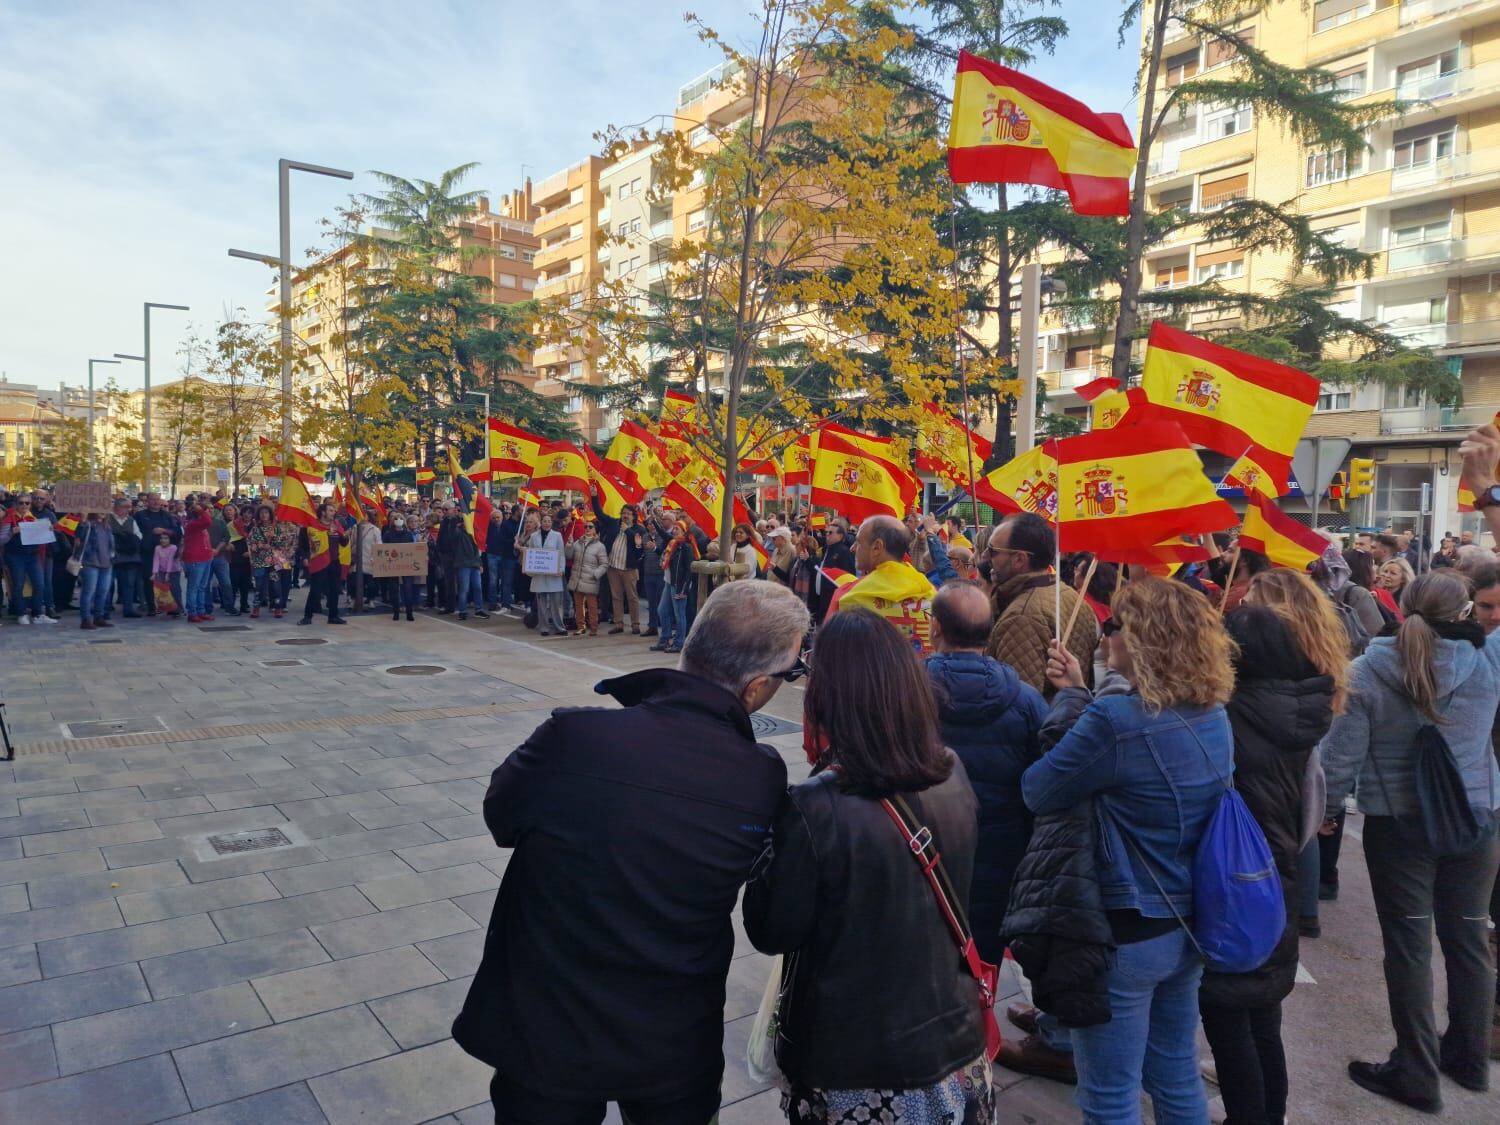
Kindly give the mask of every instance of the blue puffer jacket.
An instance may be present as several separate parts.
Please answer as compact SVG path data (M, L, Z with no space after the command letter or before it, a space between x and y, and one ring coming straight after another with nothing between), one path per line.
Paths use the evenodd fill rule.
M1014 874L1030 839L1033 819L1021 796L1021 774L1039 756L1038 735L1048 709L1039 691L1021 681L1011 667L977 652L933 654L925 663L937 700L944 743L960 757L979 804L979 832L970 897L970 922L982 958L997 964L1005 946L1000 931Z

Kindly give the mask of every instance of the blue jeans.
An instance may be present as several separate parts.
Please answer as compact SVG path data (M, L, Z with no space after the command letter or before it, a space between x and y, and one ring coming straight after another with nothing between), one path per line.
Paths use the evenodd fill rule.
M10 612L16 617L27 611L33 616L42 615L44 603L43 569L41 559L37 553L12 552L5 556L5 562L10 576L11 588ZM29 578L31 586L30 609L24 609L23 587Z
M1044 1044L1051 1049L1059 1051L1072 1052L1073 1048L1071 1029L1060 1024L1057 1018L1051 1014L1039 1010L1037 1017L1037 1034Z
M518 561L513 558L491 556L488 560L488 568L491 600L504 608L512 608L514 600L514 581L518 568Z
M1197 995L1203 965L1183 929L1178 928L1160 937L1119 946L1115 965L1107 973L1112 1018L1108 1024L1071 1031L1078 1076L1077 1099L1086 1125L1137 1125L1141 1121L1140 1094L1143 1087L1151 1096L1157 1125L1202 1125L1209 1120L1206 1098L1198 1067L1196 1035L1199 1018Z
M456 573L456 582L455 609L463 613L470 607L476 611L484 610L484 605L481 570L475 566L459 568Z
M39 560L41 577L41 594L44 611L55 615L55 606L53 584L53 560L50 555L46 560ZM55 544L52 550L56 549Z
M679 599L674 592L673 586L669 583L664 586L658 607L658 613L660 620L660 643L663 648L670 647L680 648L685 642L688 628L687 619L688 602L686 598Z
M230 572L229 559L223 555L215 555L210 563L212 580L217 584L219 604L228 611L234 608L235 602ZM214 600L205 588L205 608L200 612L209 613Z
M80 585L79 610L81 620L85 622L109 619L111 599L112 568L83 567L78 577Z
M199 616L207 614L209 610L209 586L212 575L212 562L183 562L186 588L186 600L184 609L186 616Z
M142 578L142 565L138 562L116 563L112 571L118 599L125 617L139 617L143 598L141 586Z
M648 609L648 628L659 629L661 624L659 605L665 583L660 573L643 575L644 599Z

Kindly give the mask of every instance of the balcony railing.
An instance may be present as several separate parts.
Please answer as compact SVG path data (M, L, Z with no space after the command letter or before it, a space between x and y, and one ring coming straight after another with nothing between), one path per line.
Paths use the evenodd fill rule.
M1420 165L1392 169L1391 191L1398 192L1426 187L1448 180L1463 178L1475 173L1471 154L1457 154ZM1486 162L1493 165L1495 161ZM1491 168L1481 170L1495 170Z
M652 241L666 238L669 239L673 236L673 223L671 219L667 219L659 222L653 223L650 229L650 237Z
M1390 334L1400 339L1410 347L1443 347L1448 345L1451 326L1445 323L1392 326L1389 330Z
M1464 239L1446 239L1395 247L1387 251L1386 272L1393 272L1463 259L1465 251Z
M1400 13L1400 25L1404 27L1424 21L1438 18L1464 8L1477 6L1486 0L1403 0Z
M1379 93L1394 93L1398 99L1405 101L1437 101L1500 85L1500 60L1492 60L1476 65L1466 66L1454 72L1421 79L1409 79L1397 82Z

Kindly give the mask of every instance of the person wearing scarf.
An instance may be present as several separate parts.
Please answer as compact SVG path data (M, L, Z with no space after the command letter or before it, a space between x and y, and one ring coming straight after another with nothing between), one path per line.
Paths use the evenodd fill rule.
M659 608L661 624L661 636L658 644L651 646L652 650L670 653L680 652L686 640L688 603L696 577L692 569L692 563L700 558L697 542L686 521L678 521L672 529L672 538L663 549L661 557L662 572L666 580Z
M855 607L870 609L897 627L920 655L930 651L930 610L935 588L923 573L904 560L912 537L900 521L888 516L877 516L864 520L860 525L854 548L856 567L862 577L836 592L828 610L828 617Z

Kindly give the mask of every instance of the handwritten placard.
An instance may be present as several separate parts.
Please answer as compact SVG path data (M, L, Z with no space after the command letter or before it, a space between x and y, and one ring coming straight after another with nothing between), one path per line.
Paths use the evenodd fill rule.
M563 552L557 549L535 548L523 548L522 573L529 576L559 576L565 572Z
M54 509L60 513L88 514L93 513L106 514L112 512L113 498L112 488L104 481L61 481L56 484L53 495Z
M20 542L24 546L36 546L52 544L55 540L55 536L52 523L47 520L31 520L18 524Z
M372 546L371 574L378 578L409 577L426 577L428 570L428 549L425 542L411 543L379 543Z

